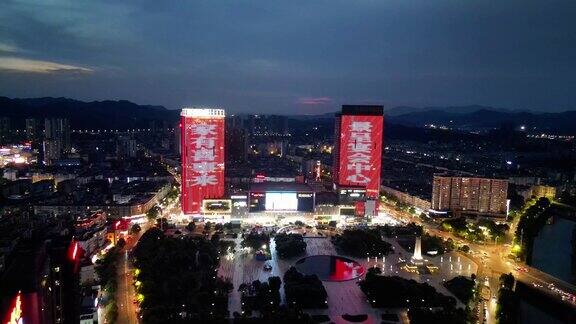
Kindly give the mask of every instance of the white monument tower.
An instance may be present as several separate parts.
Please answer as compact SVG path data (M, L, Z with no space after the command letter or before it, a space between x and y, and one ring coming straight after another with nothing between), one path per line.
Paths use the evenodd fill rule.
M423 261L423 260L421 252L421 237L419 236L417 236L415 242L414 253L412 257L412 262L416 264L418 263L422 263Z

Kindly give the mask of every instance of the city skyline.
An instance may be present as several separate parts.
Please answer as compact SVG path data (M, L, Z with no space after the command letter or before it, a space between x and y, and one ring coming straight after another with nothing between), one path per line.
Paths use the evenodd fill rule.
M537 324L576 323L576 83L576 1L333 0L251 1L243 0L139 1L0 0L0 318L3 323L129 323L272 323Z
M339 115L300 118L272 115L227 115L223 109L181 109L180 119L165 119L169 111L156 107L137 106L128 102L82 103L64 99L4 100L6 116L0 116L0 230L5 236L0 265L0 317L22 318L26 322L40 317L66 320L79 317L83 324L115 320L120 323L154 322L154 318L194 320L253 318L252 310L279 312L287 305L289 311L302 311L302 320L292 319L287 323L304 322L315 313L333 321L353 315L371 321L381 318L406 318L413 324L430 323L429 316L448 316L455 323L465 323L469 315L484 323L531 316L529 312L508 306L511 298L524 300L526 294L543 299L535 306L542 310L552 304L567 311L544 314L540 324L554 318L574 322L570 311L576 307L576 292L570 266L573 257L570 237L576 209L574 155L574 136L543 135L529 124L503 125L488 130L482 122L474 128L458 129L426 123L409 127L390 123L394 116L383 117L382 106L343 105ZM201 295L208 308L194 302L179 302ZM74 125L107 125L105 129L77 129ZM542 128L546 116L535 114L533 119ZM121 107L136 114L116 115L119 110L109 107ZM46 285L34 284L36 278L50 278ZM182 289L192 282L204 290ZM272 295L253 295L259 288ZM292 287L306 284L302 294ZM310 279L299 282L302 273ZM72 302L81 297L82 306Z
M487 3L442 1L432 4L422 1L412 3L361 1L352 6L347 2L304 2L259 4L214 2L206 3L191 2L176 4L103 2L83 4L71 1L60 0L42 4L13 1L0 4L0 94L12 97L66 96L83 100L125 99L144 104L159 104L173 109L192 104L227 107L231 112L313 114L335 111L342 103L381 104L387 107L402 106L455 106L475 104L512 109L531 109L550 112L572 109L575 101L572 81L576 65L569 58L574 56L573 39L575 4L569 1L543 2L509 1L494 7ZM106 24L99 23L106 17Z

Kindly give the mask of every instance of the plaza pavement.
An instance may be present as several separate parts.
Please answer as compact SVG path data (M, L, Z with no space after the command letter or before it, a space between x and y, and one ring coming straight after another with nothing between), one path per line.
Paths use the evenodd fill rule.
M381 268L384 275L395 275L421 282L427 282L443 294L452 296L442 284L444 280L448 280L458 275L469 276L477 271L477 265L469 259L456 252L449 253L442 256L431 257L425 255L425 259L440 268L436 274L428 275L420 275L406 272L400 269L398 263L402 260L409 260L411 253L406 252L394 239L388 239L394 248L394 252L383 259L351 258L367 268L375 266ZM281 260L277 257L273 240L270 246L272 254L272 259L268 261L273 267L272 271L263 271L264 262L255 260L253 253L244 253L240 246L241 237L235 239L236 245L236 252L233 257L227 256L222 257L218 274L222 277L228 278L233 282L234 288L229 299L229 309L231 316L235 311L241 313L241 306L240 295L237 290L240 284L251 282L255 280L266 281L271 276L282 276L300 257L285 260ZM381 323L380 315L386 311L398 313L401 321L408 323L405 309L378 309L370 306L357 283L361 278L340 282L322 281L328 294L328 309L310 309L305 311L310 314L322 314L329 315L334 323L349 323L341 318L340 315L347 314L355 315L360 314L367 314L370 318L364 323ZM328 237L304 237L307 244L306 256L319 255L338 255ZM280 291L283 304L285 301L283 286ZM462 303L458 302L459 307L465 307Z

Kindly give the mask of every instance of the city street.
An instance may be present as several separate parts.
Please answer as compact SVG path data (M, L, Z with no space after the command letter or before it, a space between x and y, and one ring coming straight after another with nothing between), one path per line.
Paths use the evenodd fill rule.
M460 242L469 246L471 252L467 254L456 252L462 255L466 255L478 265L477 277L480 281L488 277L488 285L492 296L496 296L499 288L499 278L501 274L508 273L512 273L517 280L537 288L546 294L558 299L576 308L576 300L565 298L568 294L576 296L576 287L571 284L524 264L518 264L514 261L508 258L510 251L510 247L503 244L496 245L492 244L482 245L466 242L450 233L439 230L427 223L421 221L420 218L396 210L384 204L382 206L388 214L397 219L408 223L413 222L422 226L426 232L447 239L451 239L455 242ZM496 303L490 300L485 302L488 308L488 316L486 323L495 323ZM513 229L517 227L517 221L512 224ZM517 270L522 268L522 272Z
M134 324L138 323L137 314L137 306L133 301L135 297L134 287L132 283L132 274L130 270L129 262L127 254L128 249L125 249L124 252L120 258L118 272L118 284L116 297L118 308L118 323L125 323Z
M133 248L135 247L143 233L144 233L153 225L149 222L140 224L142 230L135 234L131 234L130 238L126 240L126 244L123 250L123 253L119 261L118 272L118 285L116 294L116 298L118 307L118 323L125 323L134 324L138 323L138 305L135 301L136 293L133 283L133 269L130 261L128 255ZM173 214L179 213L179 196L173 202L166 206L163 212L163 216L169 217Z
M138 305L134 302L136 295L135 289L133 283L133 270L128 256L129 252L134 248L142 234L150 227L150 223L145 223L141 225L141 230L138 234L133 234L131 238L127 240L119 261L117 282L118 282L116 297L118 308L118 323L123 323L134 324L138 323Z

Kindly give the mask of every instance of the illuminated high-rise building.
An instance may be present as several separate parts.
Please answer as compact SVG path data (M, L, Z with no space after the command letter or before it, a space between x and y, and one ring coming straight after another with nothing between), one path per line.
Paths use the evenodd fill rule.
M0 144L6 144L10 141L7 139L11 136L11 131L10 118L6 117L0 117Z
M182 135L181 128L181 123L179 122L175 124L174 131L174 148L173 146L174 152L175 154L180 155L181 153L181 143L182 145L181 136Z
M182 171L182 210L184 214L197 214L201 212L203 199L222 198L225 190L224 181L225 111L221 109L197 108L183 108L181 114L181 149Z
M45 139L52 140L57 140L60 142L62 153L66 154L70 153L71 149L70 134L70 125L68 119L64 118L53 118L49 119L45 119L45 129L44 133Z
M49 119L45 119L44 138L43 146L44 158L45 164L50 165L56 160L61 159L66 154L71 153L70 131L70 127L68 119L62 118L51 118Z
M340 114L336 116L333 174L334 183L340 188L358 187L364 189L367 198L378 198L380 189L383 131L383 107L368 105L344 105Z
M226 131L225 129L226 138L225 142L227 163L242 162L246 160L249 144L248 137L249 139L249 132L242 127L242 121L240 117L236 115L226 116Z
M495 179L475 177L467 177L444 175L434 175L433 181L432 202L432 209L438 211L453 211L456 215L467 214L476 214L494 216L506 216L507 212L507 202L508 180L502 179Z
M36 119L32 118L28 118L26 119L25 120L25 125L26 139L30 141L36 141L39 137L39 127L38 122Z

